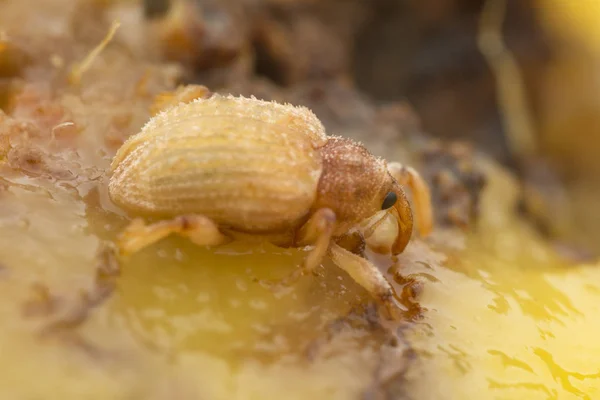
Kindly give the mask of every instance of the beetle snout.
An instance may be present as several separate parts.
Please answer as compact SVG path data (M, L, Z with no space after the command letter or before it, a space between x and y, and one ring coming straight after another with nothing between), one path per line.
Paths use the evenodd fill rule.
M413 216L410 204L403 190L398 185L394 189L398 199L394 206L390 211L396 218L398 233L392 246L391 250L392 254L396 255L402 252L408 244L412 234L413 226Z

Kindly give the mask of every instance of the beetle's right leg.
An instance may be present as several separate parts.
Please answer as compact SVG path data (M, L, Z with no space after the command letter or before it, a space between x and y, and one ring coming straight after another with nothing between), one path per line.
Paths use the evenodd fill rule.
M321 262L327 253L335 227L336 219L335 213L330 208L324 208L316 211L306 223L300 229L296 242L296 246L314 245L314 249L307 255L300 270L303 276L312 271L321 264Z
M147 226L142 219L137 219L133 220L120 236L118 242L120 253L124 255L128 255L136 252L172 234L177 234L181 236L189 238L192 242L200 246L215 246L225 242L229 239L220 232L217 225L210 219L201 215L184 215L168 220L160 221Z
M393 288L377 267L366 259L354 254L334 243L333 242L329 248L329 255L334 263L340 268L347 272L353 280L367 290L385 309L387 318L392 319L397 319L401 316L403 311L400 303L396 300L396 296Z
M299 247L309 245L314 245L314 247L304 260L302 265L286 277L280 280L273 282L263 280L259 281L266 286L289 286L305 275L314 272L315 268L319 266L321 262L327 253L335 227L336 219L335 213L330 208L324 208L316 211L304 225L300 229L297 235L295 246Z

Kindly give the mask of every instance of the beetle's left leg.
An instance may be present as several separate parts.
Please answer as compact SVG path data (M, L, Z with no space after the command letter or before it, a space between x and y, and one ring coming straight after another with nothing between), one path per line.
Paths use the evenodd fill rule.
M396 295L393 288L376 266L367 260L341 247L334 243L332 243L328 250L329 255L334 263L349 274L356 282L367 290L380 304L384 306L388 318L392 319L396 319L400 317L403 311L400 304L396 299Z
M424 236L428 235L431 231L433 226L433 211L429 186L416 170L410 167L407 167L397 162L391 162L387 164L390 173L399 184L408 186L413 194L415 205L415 210L417 217L417 221L420 233Z
M200 246L215 246L225 242L229 239L220 232L217 225L210 219L201 215L186 215L167 220L160 221L150 225L146 225L142 219L134 219L119 237L118 244L121 254L128 255L136 252L172 234L177 234L188 238L194 243Z
M181 86L172 91L161 93L155 96L154 100L150 108L150 113L154 116L170 107L176 106L181 103L189 103L197 99L202 98L207 99L213 95L207 87L201 85L189 84L191 85Z

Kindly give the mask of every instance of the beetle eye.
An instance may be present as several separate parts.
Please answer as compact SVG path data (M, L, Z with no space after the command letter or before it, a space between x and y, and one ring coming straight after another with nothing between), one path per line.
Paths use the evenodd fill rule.
M393 206L396 202L397 201L397 197L395 193L393 192L388 192L382 204L382 210L384 210L388 209Z

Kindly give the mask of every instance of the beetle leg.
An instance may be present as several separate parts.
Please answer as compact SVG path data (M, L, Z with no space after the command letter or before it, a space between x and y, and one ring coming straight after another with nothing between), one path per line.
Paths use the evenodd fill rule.
M276 281L257 280L266 286L273 288L277 286L288 286L294 283L300 278L312 272L318 267L325 256L329 247L335 226L336 218L335 214L330 208L324 208L316 211L304 225L300 229L298 233L295 245L299 247L313 244L314 248L305 258L302 265L286 277Z
M146 225L142 219L134 219L119 237L119 245L120 253L124 255L128 255L136 252L172 234L177 234L181 236L189 238L192 242L200 246L213 246L221 244L228 239L220 232L217 225L210 219L201 215L185 215L169 220L160 221L150 225Z
M300 269L302 275L306 275L307 273L311 272L319 265L326 254L335 228L336 216L334 212L328 208L324 208L316 211L306 223L301 227L296 244L301 246L303 245L314 244L314 248L305 259L303 265Z
M427 184L417 171L412 168L404 166L397 162L392 162L388 164L388 169L390 173L399 184L409 187L413 195L419 230L422 236L426 236L431 232L433 225L433 215L430 191Z
M191 85L182 86L173 91L164 92L156 95L150 109L151 114L154 116L167 109L178 105L182 103L188 103L201 98L207 99L213 95L207 87L200 85L189 84Z
M333 243L329 248L328 253L334 263L340 268L349 274L351 278L368 291L385 309L387 318L394 319L399 318L402 310L400 303L396 299L396 295L393 288L376 266L366 259L352 253Z

